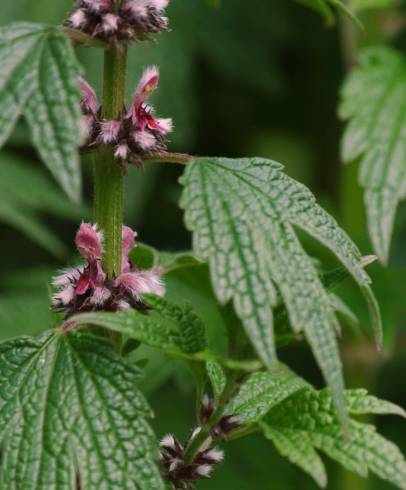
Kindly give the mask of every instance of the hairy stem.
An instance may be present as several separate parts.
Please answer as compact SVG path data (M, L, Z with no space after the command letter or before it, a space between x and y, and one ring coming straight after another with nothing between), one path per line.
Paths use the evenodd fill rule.
M97 152L95 160L95 195L94 208L95 220L104 234L104 246L103 267L109 278L121 273L121 232L123 217L123 171L114 159L110 147L104 147ZM103 103L102 118L107 119L113 119L119 117L123 110L124 104L126 82L127 48L121 45L117 45L105 51L104 60Z

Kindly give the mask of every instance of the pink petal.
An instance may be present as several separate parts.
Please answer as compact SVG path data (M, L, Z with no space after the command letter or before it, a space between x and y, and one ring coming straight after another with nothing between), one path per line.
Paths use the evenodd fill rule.
M63 289L53 296L53 300L52 301L54 306L58 306L61 304L65 306L69 305L73 299L75 295L75 289L72 285L68 285Z
M165 288L163 284L159 273L154 269L151 270L128 272L121 275L115 280L115 287L122 287L133 294L133 296L137 298L143 294L155 294L161 296L165 295Z
M156 140L155 136L150 132L145 130L143 131L137 131L133 132L131 136L138 145L145 151L152 148L156 144Z
M97 306L101 306L111 297L111 293L108 288L102 287L96 287L90 299L90 303L95 305Z
M135 240L137 236L137 232L136 232L129 227L124 225L122 227L122 251L124 255L124 253L127 255L132 251L135 246Z
M92 87L82 78L79 78L79 85L83 95L81 103L81 106L84 111L89 113L96 114L100 107L96 94Z
M130 227L124 226L122 228L122 273L129 272L130 268L131 268L131 264L128 258L129 253L134 249L135 245L135 238L137 237L137 233L133 231Z
M118 24L119 18L116 14L108 13L103 16L102 23L102 28L104 32L109 33L113 32L118 30Z
M85 3L87 7L95 12L99 12L108 9L113 4L114 0L83 0L83 3Z
M95 122L95 116L91 114L86 114L88 115L83 115L81 119L81 126L80 128L82 137L84 143L91 136Z
M88 18L87 15L83 9L76 9L70 17L69 20L73 28L78 29L82 28L87 22Z
M119 302L118 300L116 307L117 307L117 311L126 311L130 309L130 305L127 301L121 300Z
M102 233L97 230L96 226L84 223L82 223L76 235L76 240L75 240L77 248L82 257L89 261L100 260L102 256L103 250L102 244L103 238Z
M169 4L169 0L149 0L150 7L154 8L160 12L164 10L168 5Z
M71 284L79 279L80 276L83 272L83 268L79 269L79 268L75 269L69 269L65 270L59 275L53 278L52 285L58 288L61 288Z
M124 161L128 159L129 152L130 150L127 144L125 143L121 143L115 147L114 153L114 157L117 159L122 160Z
M150 0L131 0L126 2L125 2L122 7L125 10L130 11L133 17L137 17L144 18L148 16L148 9Z
M100 138L103 144L107 144L115 142L117 140L121 127L121 121L117 120L107 120L109 121L104 121L100 123L101 132L100 133Z
M146 100L158 86L159 78L159 70L157 66L152 66L147 68L146 68L143 74L134 94L132 105L128 113L128 117L130 117L133 119L133 123L136 124L137 120L138 112L142 105Z
M167 118L163 119L161 118L162 119L157 119L158 128L161 133L166 134L173 131L173 122L171 118Z

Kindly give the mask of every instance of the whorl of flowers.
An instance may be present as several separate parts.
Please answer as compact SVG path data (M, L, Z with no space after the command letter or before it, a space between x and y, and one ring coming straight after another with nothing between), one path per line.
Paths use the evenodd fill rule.
M142 40L147 39L149 34L154 34L168 30L168 18L163 14L170 0L123 0L118 8L115 0L76 0L77 7L72 13L66 23L67 26L85 33L93 37L106 41L121 41Z
M199 420L201 425L193 429L185 444L182 444L171 434L166 435L160 442L160 458L164 469L163 474L171 483L175 490L195 490L197 480L210 478L215 467L223 462L224 458L224 454L222 450L216 447L212 447L214 442L225 440L230 433L241 427L240 418L234 414L225 414L213 423L212 419L216 411L216 405L214 400L205 395L203 398L199 416ZM196 438L202 434L206 434L206 437L193 455L192 458L188 457L188 451L194 443Z
M187 447L200 432L201 428L196 428L191 434L184 447L171 433L164 437L160 442L161 458L161 462L164 468L164 475L172 484L176 490L194 490L196 481L202 479L206 479L210 477L215 467L223 461L224 457L223 451L217 448L204 448L198 451L194 457L192 462L189 463L185 461L185 452Z
M140 309L146 308L142 298L142 294L149 294L163 295L165 291L158 269L143 270L137 269L130 261L129 254L136 245L135 240L136 234L130 227L122 226L122 267L121 274L117 277L112 279L108 278L102 268L101 262L103 251L103 235L95 225L83 223L76 234L76 246L81 256L86 261L86 265L65 271L53 279L53 284L57 291L54 295L52 301L53 308L64 311L66 317L78 312L95 311L124 311L131 308Z
M153 107L147 103L148 98L157 87L159 80L159 69L153 65L145 70L135 91L129 110L124 110L120 118L111 120L105 120L101 118L101 107L91 86L81 78L79 82L83 94L81 104L83 115L83 123L85 134L85 146L94 147L102 144L112 146L114 157L120 162L129 162L138 165L142 165L142 157L146 155L164 153L167 147L167 140L166 135L173 130L172 118L155 118Z

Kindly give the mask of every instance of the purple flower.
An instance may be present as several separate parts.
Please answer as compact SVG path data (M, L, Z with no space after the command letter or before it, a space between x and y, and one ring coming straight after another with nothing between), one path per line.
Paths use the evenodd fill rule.
M116 42L148 39L150 34L154 34L164 30L168 30L168 19L163 13L170 0L123 0L117 12L115 0L76 0L77 7L72 13L66 23L70 27L81 31L94 37L110 42Z
M94 226L83 222L76 235L76 245L81 257L86 260L86 265L75 269L63 271L60 275L54 278L53 284L57 291L53 297L53 308L64 311L66 318L77 312L94 311L124 311L132 308L145 309L145 305L142 299L143 295L148 293L163 296L166 292L158 269L141 270L132 265L128 255L135 246L136 233L130 227L122 226L122 267L121 274L117 277L112 279L108 278L102 268L101 261L103 253L103 234Z
M100 118L101 108L94 91L87 82L81 79L80 84L83 94L81 105L86 129L86 139L85 146L90 147L101 145L112 145L114 158L122 164L132 163L141 167L144 156L153 154L158 155L166 151L167 147L166 135L173 130L172 118L155 118L153 107L147 103L149 97L157 89L159 81L159 69L155 66L151 66L145 70L135 91L131 105L128 111L124 110L120 118L112 120L104 120Z

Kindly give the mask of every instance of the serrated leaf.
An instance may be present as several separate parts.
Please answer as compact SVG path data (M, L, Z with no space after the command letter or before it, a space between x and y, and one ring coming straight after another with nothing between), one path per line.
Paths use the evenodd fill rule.
M321 486L325 486L320 469L314 457L316 448L325 453L349 470L366 477L370 471L402 488L406 488L406 462L398 447L377 433L374 426L350 420L347 438L343 439L339 421L333 407L333 401L328 391L305 390L297 393L270 411L260 424L266 436L273 440L278 449L315 478ZM393 404L370 397L362 390L351 390L346 393L349 413L399 413L400 409L395 410Z
M277 303L277 290L281 294L289 314L290 322L295 331L305 333L327 382L332 388L337 408L343 421L345 417L341 364L335 335L338 325L329 297L320 280L317 269L301 245L296 235L295 227L301 228L329 248L342 262L360 286L369 301L380 340L379 312L369 285L370 279L361 266L361 256L357 248L333 218L317 204L313 195L306 187L284 174L281 165L272 161L256 158L239 160L207 158L190 162L181 181L185 187L180 205L185 209L186 226L194 232L193 242L196 255L203 260L207 259L210 265L213 287L220 302L224 304L233 299L236 312L243 322L247 333L261 358L271 368L276 362L273 328L273 308Z
M181 306L160 297L146 296L147 303L153 309L146 312L140 312L136 310L131 310L124 312L111 313L99 312L78 314L69 319L66 324L66 328L76 328L82 325L94 325L127 335L150 346L164 350L169 353L188 356L204 351L206 347L205 332L204 325L188 303Z
M336 312L344 318L352 325L359 325L359 321L356 315L348 305L337 295L333 293L330 293L330 300L333 307ZM341 332L341 329L338 331Z
M77 85L77 81L80 71L69 40L56 28L28 23L16 23L9 26L0 28L0 57L2 61L2 68L0 72L0 146L5 143L20 116L25 115L36 147L44 162L69 197L76 202L80 199L81 183L79 160L77 149L80 142L80 112L79 108L80 94Z
M346 394L348 409L351 414L376 414L397 415L406 417L406 413L404 409L393 403L383 400L381 400L374 396L369 395L366 389L355 389L351 390L347 390Z
M343 137L342 146L342 158L346 163L361 157L359 178L361 186L365 188L365 200L369 231L376 252L382 262L387 262L396 211L400 201L406 197L406 147L403 136L406 130L406 64L404 56L392 48L380 46L366 49L361 55L360 66L353 71L342 88L342 99L339 111L342 118L349 121Z
M298 391L309 387L308 383L294 373L281 363L273 372L261 372L253 373L242 385L237 395L226 408L227 413L237 414L242 422L246 424L251 424L257 422L262 418L275 406Z
M133 382L138 373L133 367L125 364L116 357L110 344L102 339L85 334L70 334L64 337L49 333L39 338L21 338L0 344L0 436L2 440L2 469L0 478L1 488L25 490L52 488L56 490L76 490L78 479L82 488L89 490L121 490L125 489L160 490L164 488L156 463L158 454L155 438L147 422L152 412Z
M286 428L280 429L276 427L263 424L262 428L267 439L271 440L281 455L289 459L292 463L297 465L314 478L317 483L321 488L325 488L327 484L327 474L323 463L320 457L314 449L310 438L305 434L299 432L293 429Z

